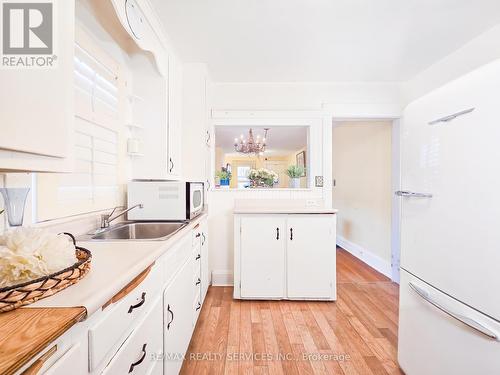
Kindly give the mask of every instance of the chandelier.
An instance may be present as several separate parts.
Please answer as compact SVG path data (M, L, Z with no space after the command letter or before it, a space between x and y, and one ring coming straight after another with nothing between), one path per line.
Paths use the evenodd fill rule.
M247 154L255 154L262 155L265 151L267 145L266 143L267 133L270 128L265 128L265 133L263 138L261 139L260 135L257 135L255 139L251 128L249 131L248 141L242 134L239 138L235 138L234 143L234 147L236 152Z

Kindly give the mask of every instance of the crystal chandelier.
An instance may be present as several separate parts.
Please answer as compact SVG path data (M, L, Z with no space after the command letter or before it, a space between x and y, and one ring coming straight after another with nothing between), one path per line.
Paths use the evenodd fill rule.
M267 145L266 143L267 133L270 128L265 128L265 133L263 138L261 139L260 135L258 135L254 138L252 129L249 130L248 140L246 140L242 134L239 138L235 138L234 143L234 147L237 152L247 154L255 154L262 155L265 151Z

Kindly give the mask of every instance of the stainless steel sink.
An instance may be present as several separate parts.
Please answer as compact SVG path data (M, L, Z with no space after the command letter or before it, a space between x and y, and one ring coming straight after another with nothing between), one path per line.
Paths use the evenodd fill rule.
M149 222L131 222L129 223L120 223L94 235L90 238L93 240L166 240L188 224L184 223Z

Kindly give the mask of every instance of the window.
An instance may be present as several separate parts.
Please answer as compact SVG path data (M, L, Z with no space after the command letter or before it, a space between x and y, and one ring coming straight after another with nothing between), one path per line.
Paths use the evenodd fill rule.
M74 172L67 174L38 174L37 179L37 220L40 221L105 209L117 204L120 192L118 178L119 157L118 153L119 135L120 91L119 87L120 71L119 66L112 60L87 36L76 39L74 62L75 102L75 116L73 140Z

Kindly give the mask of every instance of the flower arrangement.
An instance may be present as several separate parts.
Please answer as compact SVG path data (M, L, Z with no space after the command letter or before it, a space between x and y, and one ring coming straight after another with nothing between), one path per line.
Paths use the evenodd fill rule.
M17 229L9 231L0 236L0 287L6 287L33 280L62 270L69 267L77 262L75 247L65 236L59 236L37 228L22 227Z
M265 187L272 187L279 182L279 178L277 174L273 171L262 168L260 169L251 169L249 172L248 177L250 180L252 188Z

